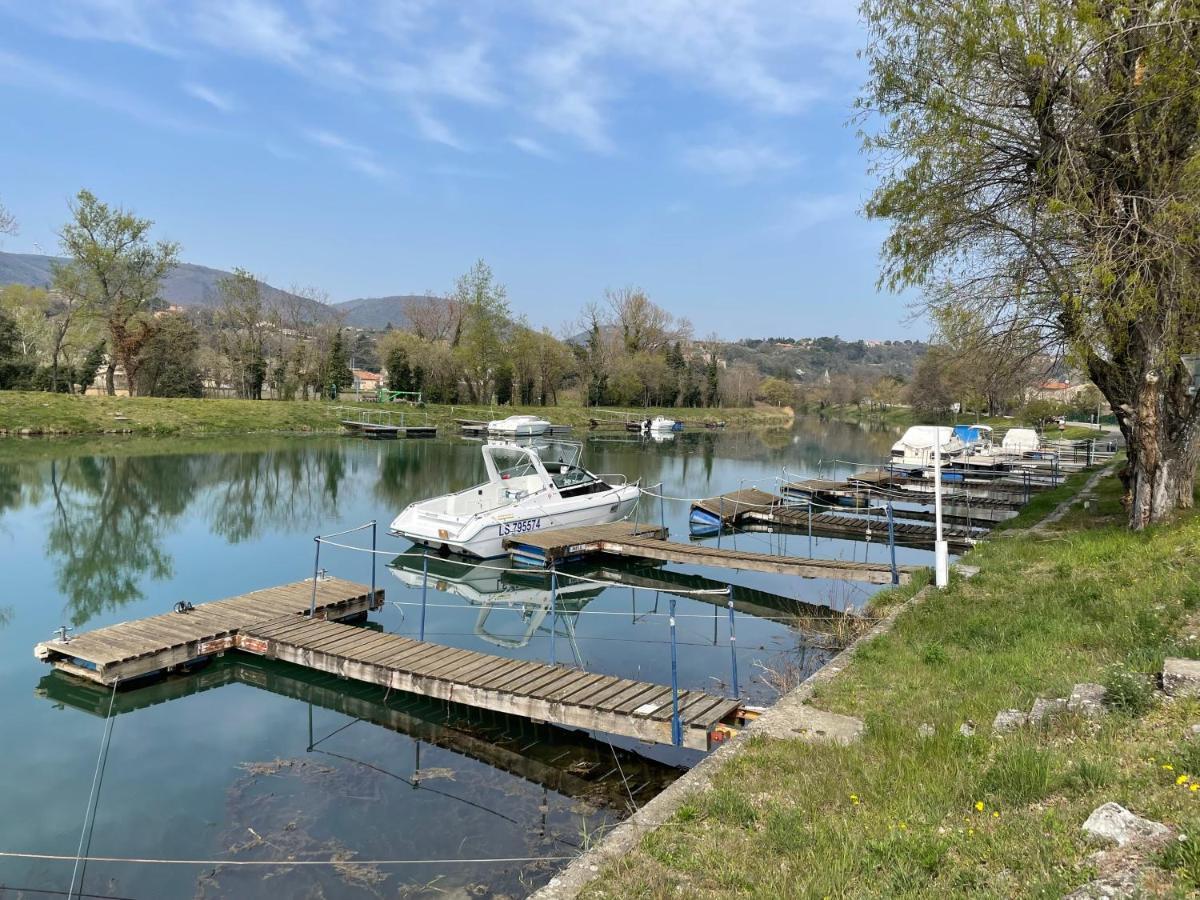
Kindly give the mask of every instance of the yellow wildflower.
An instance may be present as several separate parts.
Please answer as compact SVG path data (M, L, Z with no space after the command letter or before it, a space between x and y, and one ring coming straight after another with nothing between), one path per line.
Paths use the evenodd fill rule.
M985 809L985 804L981 801L977 801L974 805L976 810L981 812Z
M1162 765L1162 769L1169 771L1173 771L1174 767L1170 764L1168 763Z
M1000 817L1000 813L998 811L994 811L992 814L993 819L994 818L998 818Z
M967 831L968 836L972 836L974 833L974 829L969 828Z
M850 794L849 798L853 805L858 805L860 801L858 796L855 794Z
M1189 790L1193 792L1200 790L1200 783L1193 782L1189 786Z
M1176 778L1176 784L1179 785L1185 784L1189 779L1187 775L1181 775Z

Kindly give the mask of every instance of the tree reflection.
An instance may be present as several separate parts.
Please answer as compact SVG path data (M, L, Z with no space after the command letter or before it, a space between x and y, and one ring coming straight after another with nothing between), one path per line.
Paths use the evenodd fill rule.
M54 513L47 538L47 554L57 562L56 581L66 599L72 624L79 626L104 609L115 609L142 596L139 585L143 577L166 579L172 574L172 561L158 543L174 521L187 509L195 490L189 457L158 456L137 458L87 457L50 462L50 484L54 502Z

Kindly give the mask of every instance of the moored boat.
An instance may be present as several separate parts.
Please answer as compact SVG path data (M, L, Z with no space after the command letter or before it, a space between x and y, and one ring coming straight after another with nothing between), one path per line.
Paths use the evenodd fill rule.
M488 422L487 427L487 433L502 437L528 437L542 435L551 427L551 423L536 416L530 415L513 415L503 419L499 419Z
M536 447L494 442L481 447L488 480L471 488L409 504L390 524L391 533L437 551L487 559L505 555L504 539L546 529L607 523L619 520L632 513L640 497L640 482L629 483L623 475L597 476L578 465L579 445L573 463L560 458L546 463Z

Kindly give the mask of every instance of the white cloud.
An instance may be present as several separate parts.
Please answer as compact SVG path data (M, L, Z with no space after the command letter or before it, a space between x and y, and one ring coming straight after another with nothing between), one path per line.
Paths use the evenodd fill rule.
M231 112L236 108L236 104L230 95L219 92L203 84L196 82L185 82L182 86L183 90L192 97L210 105L221 112L227 113Z
M737 184L746 183L767 174L775 173L793 168L800 160L763 143L747 141L734 141L724 143L693 145L682 153L683 163L694 170L716 175Z
M425 139L451 147L458 150L466 150L465 146L445 123L428 112L423 106L418 105L413 107L412 112L413 119L419 132Z
M0 50L0 84L6 84L34 91L43 91L83 101L89 104L119 113L148 125L186 132L196 132L206 130L190 120L167 111L134 94L98 81L91 75L85 78L67 70Z
M552 151L543 144L535 139L527 136L518 135L508 137L509 143L528 154L552 160L555 156Z
M294 66L310 53L311 47L302 27L292 21L285 11L267 0L226 0L219 3L201 3L194 9L193 24L196 34L210 45L226 51Z
M317 145L336 152L347 166L353 169L376 179L383 179L391 176L393 172L378 161L373 151L369 148L328 130L319 128L306 130L302 133L311 142Z

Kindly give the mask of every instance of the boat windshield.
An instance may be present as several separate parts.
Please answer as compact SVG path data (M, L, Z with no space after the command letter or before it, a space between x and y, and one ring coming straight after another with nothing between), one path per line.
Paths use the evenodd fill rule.
M548 463L546 467L551 474L552 480L557 487L561 489L591 482L597 479L595 475L576 465L565 463Z

